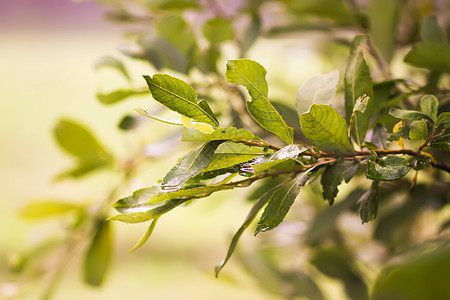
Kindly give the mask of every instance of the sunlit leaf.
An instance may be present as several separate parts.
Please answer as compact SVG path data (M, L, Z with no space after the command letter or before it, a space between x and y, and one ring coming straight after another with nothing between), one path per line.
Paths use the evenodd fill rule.
M118 90L108 93L98 93L96 96L99 101L103 104L113 104L126 99L127 98L133 96L141 96L147 94L147 91L136 90L130 89L126 89L122 90Z
M157 194L159 190L158 186L154 186L149 188L145 188L134 191L132 196L127 197L120 199L113 204L113 206L118 212L122 213L143 212L149 210L149 206L147 203L151 197Z
M255 158L260 156L261 155L253 154L228 153L215 153L209 165L202 171L205 172L209 172L214 170L223 169L238 165L251 160Z
M194 89L189 85L181 80L165 74L157 74L153 76L153 78L145 74L144 77L152 94L154 99L170 109L195 120L201 122L214 126L220 126L214 115L209 115L210 109L208 111L203 108L204 104L199 105L197 99L198 96Z
M412 120L429 119L431 120L429 116L424 113L417 111L400 109L393 107L389 110L389 114L397 118L405 120Z
M377 216L378 206L378 202L377 197L379 181L374 179L369 189L365 194L361 196L357 203L359 206L359 213L361 220L363 224L375 220Z
M182 136L182 141L204 141L223 140L238 141L242 140L251 141L261 141L263 140L251 132L245 129L238 129L234 127L225 127L223 128L217 128L214 132L207 134L201 132L192 128L187 128L183 131Z
M411 123L410 127L409 138L412 140L419 140L426 139L428 136L428 131L426 122L422 121L424 120L419 120Z
M98 221L96 231L86 254L84 262L84 269L83 273L85 282L93 286L100 286L103 282L110 265L112 254L112 240L111 223L104 220Z
M296 106L299 117L303 113L308 111L308 110L312 104L324 104L331 105L336 93L337 87L339 80L339 70L335 70L331 72L323 75L318 75L311 78L302 85L298 90L296 96Z
M435 124L437 121L437 117L439 102L437 98L435 96L431 95L426 95L421 98L420 102L420 106L423 113L426 114Z
M267 73L263 66L254 61L246 59L242 59L238 60L229 60L227 64L226 77L227 81L238 85L242 85L246 87L251 97L251 100L247 101L247 109L254 119L263 127L267 130L277 135L287 143L292 145L293 139L293 129L287 125L281 116L269 101L268 96L268 86L265 77Z
M313 104L308 112L301 115L300 120L301 129L307 139L322 151L341 152L347 152L353 150L347 135L347 129L345 120L330 106Z
M220 144L225 141L220 140L218 141L210 141L205 143L205 144L183 156L171 170L167 174L163 179L160 187L163 190L171 191L180 189L185 182L194 176L198 174L207 167L211 160L215 151Z
M360 166L359 162L355 161L336 161L336 163L330 166L328 166L322 174L320 182L322 186L324 199L328 201L331 206L333 204L334 200L338 193L338 187L344 179L347 184L358 170Z
M168 212L174 208L182 204L188 200L184 199L175 199L167 202L167 203L152 209L146 211L142 211L130 213L124 213L108 218L108 220L118 221L126 223L141 223L158 218L162 215Z
M20 216L26 219L31 220L37 220L54 217L65 216L67 213L79 211L81 207L77 205L71 203L58 201L54 200L44 200L40 201L36 201L28 203L27 205L20 210Z
M135 246L130 250L130 253L138 249L139 248L149 239L155 228L158 218L154 218L148 228L145 233Z
M264 171L284 161L291 159L296 159L302 152L306 150L306 148L303 148L297 145L287 145L276 152L270 156L262 158L257 163L252 165L252 167L256 173Z
M366 95L369 97L373 97L373 85L370 70L364 58L363 52L361 48L363 42L367 40L367 36L363 35L358 35L353 41L350 49L350 53L347 64L344 77L345 91L346 120L349 121L353 114L353 110L359 97ZM364 113L357 111L354 116L354 128L352 128L352 135L360 145L365 139L365 135L368 128L370 118L372 114L373 101L369 100L367 107Z
M407 161L403 158L399 156L393 155L389 155L378 159L378 161L370 159L368 162L366 177L373 180L386 181L390 181L399 179L406 175L409 172L410 168Z

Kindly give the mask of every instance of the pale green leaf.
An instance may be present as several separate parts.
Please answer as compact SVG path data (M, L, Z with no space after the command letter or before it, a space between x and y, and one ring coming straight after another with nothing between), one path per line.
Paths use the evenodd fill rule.
M357 100L353 109L353 112L360 111L358 112L364 113L366 110L370 99L371 98L366 95L360 96Z
M347 184L358 170L360 166L359 162L355 161L336 161L336 163L330 166L328 166L322 174L320 182L322 186L323 192L322 194L325 200L327 200L330 206L334 203L334 200L338 193L339 192L338 187L344 179Z
M205 37L211 44L215 44L223 42L229 40L233 39L234 31L229 21L222 18L216 18L209 20L204 24L202 28L202 32Z
M149 239L155 228L158 218L154 218L148 228L145 233L135 246L129 251L130 253L138 249L139 248Z
M427 15L423 17L421 26L420 31L420 36L423 42L424 41L434 42L441 43L446 43L446 40L444 34L441 29L437 21L435 16L429 15Z
M193 128L186 128L183 132L181 137L182 141L203 141L224 140L235 141L237 142L241 140L252 141L261 141L263 140L251 132L245 129L238 129L234 127L225 127L223 128L219 128L210 134L206 134L199 131Z
M301 129L306 138L314 145L322 151L339 152L347 152L353 150L348 137L347 134L346 122L331 106L323 105L313 104L308 112L301 115L300 120Z
M429 116L424 113L418 111L410 110L399 109L394 107L392 107L389 112L389 114L397 118L405 120L410 120L431 119Z
M291 159L296 159L302 152L306 150L305 148L302 148L297 145L287 145L276 152L270 156L266 157L262 157L259 161L252 165L253 170L254 169L256 173L264 171L284 161Z
M201 172L208 172L216 170L229 168L249 161L261 155L253 154L228 153L215 153L209 165Z
M448 128L450 127L450 112L442 112L439 116L437 122L437 126L443 125Z
M149 210L147 211L142 211L131 213L124 213L108 218L108 220L112 220L127 223L141 223L158 218L162 215L168 212L174 208L182 204L189 199L174 199L169 201L165 204Z
M306 173L301 174L294 180L275 191L270 198L269 202L264 211L261 218L258 223L255 231L255 235L262 231L263 232L268 231L278 226L284 219L288 212L298 195L302 186L305 185L309 177L308 172L304 172Z
M132 196L127 197L120 199L113 204L113 206L118 212L122 213L143 212L147 211L151 208L147 203L151 197L157 194L159 190L158 186L154 186L149 188L145 188L134 191Z
M103 282L109 268L112 256L112 240L111 223L105 220L99 220L97 223L97 227L94 235L85 257L84 262L84 268L83 273L85 282L90 285L95 286L100 286Z
M20 210L20 216L26 219L31 220L38 220L47 218L63 216L68 213L79 211L81 207L77 205L70 203L53 200L43 200L41 201L36 201L28 203L27 205Z
M410 168L407 161L403 158L395 155L388 155L388 156L381 158L377 161L370 159L368 162L366 177L373 180L386 181L391 181L400 179L404 176L409 172Z
M202 101L200 106L197 100L198 95L191 86L181 80L165 74L155 74L153 78L147 75L143 76L146 81L154 99L170 109L199 122L206 123L213 126L219 126L219 123L214 115L210 115L211 109L204 109L205 103Z
M246 59L242 59L238 60L229 60L227 64L227 68L225 73L227 81L238 85L242 85L246 87L252 99L246 103L247 109L254 119L265 129L277 135L287 143L292 145L293 139L293 128L289 127L278 112L269 101L268 96L268 86L265 77L267 73L263 66L254 61Z
M431 95L425 95L421 98L420 103L420 105L422 112L429 116L431 120L435 123L437 122L437 117L439 102L437 98L435 96Z
M141 108L138 108L134 110L141 115L155 120L166 124L173 125L183 126L183 124L181 121L163 118L157 116L151 115L145 110Z
M126 99L127 98L133 96L141 96L147 94L147 91L143 91L130 89L126 89L122 90L118 90L108 93L100 93L96 94L96 98L103 104L113 104Z
M428 130L426 122L422 121L424 120L419 120L411 123L410 127L409 138L412 140L422 140L427 138L428 136Z
M190 152L181 158L177 163L167 174L163 179L160 186L162 190L171 191L180 189L184 184L188 180L203 171L207 167L211 160L215 151L220 144L224 142L220 140L218 141L210 141Z
M148 202L150 205L164 201L169 200L188 200L208 197L213 193L219 191L228 189L220 186L210 185L208 186L203 186L182 190L176 190L178 191L164 193L152 196ZM153 219L151 216L148 220Z
M337 87L339 80L339 70L335 70L331 72L323 75L318 75L311 78L302 85L298 90L296 96L296 104L297 112L299 116L303 113L308 111L308 110L312 104L324 104L331 105L336 93Z
M344 77L345 95L346 120L350 121L358 98L364 95L371 97L373 96L373 84L369 68L364 58L363 52L361 48L363 42L367 40L367 36L363 35L358 35L353 41L350 49L350 53L347 64ZM354 116L354 127L351 128L352 135L354 139L360 145L364 142L366 133L371 115L372 115L373 101L370 100L364 113L357 111Z
M121 73L129 82L131 79L123 63L119 60L111 56L104 56L97 60L94 65L95 69L105 68L106 67L114 69Z

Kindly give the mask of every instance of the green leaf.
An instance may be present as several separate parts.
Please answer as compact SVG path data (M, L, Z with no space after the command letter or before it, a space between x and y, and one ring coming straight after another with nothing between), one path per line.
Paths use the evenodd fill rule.
M395 44L400 7L401 1L397 0L371 0L369 7L369 15L371 36L375 45L387 63L391 61L392 56L395 49Z
M446 43L446 40L444 34L441 29L436 19L436 17L429 15L427 15L423 17L421 26L420 31L420 36L423 42L424 41L434 42L441 43Z
M300 120L301 129L306 138L314 145L322 151L341 152L345 152L352 151L353 149L348 138L346 124L345 120L330 106L313 104L308 112L301 115Z
M324 199L328 201L330 206L333 204L335 198L339 192L338 187L344 179L347 184L358 170L360 166L359 162L355 161L345 161L341 160L332 165L328 166L322 174L321 179L321 183L323 191L323 195Z
M37 220L54 217L62 216L68 213L73 212L79 211L81 207L77 205L65 202L58 201L54 200L42 200L40 201L36 201L29 203L24 207L20 211L20 216L26 219L31 220Z
M369 189L365 194L361 196L357 203L359 206L359 213L363 224L374 220L377 216L378 202L377 197L379 181L374 179Z
M431 119L427 114L417 111L400 109L393 107L389 110L389 114L397 118L405 120L413 120L428 119L432 120Z
M246 102L247 109L254 119L265 129L277 135L288 144L292 144L293 140L293 129L287 125L278 112L269 101L268 96L268 86L265 77L266 73L267 73L263 66L254 61L246 59L242 59L238 60L229 60L227 64L226 75L227 82L245 86L251 96L251 100Z
M419 67L425 68L433 71L440 72L450 72L450 45L439 42L425 41L427 42L421 42L414 44L412 50L408 53L404 59L405 62L413 65Z
M353 112L357 112L358 111L362 113L363 113L366 111L370 98L369 96L363 95L358 98L353 109Z
M231 257L241 236L245 230L254 220L259 212L267 203L271 199L272 195L273 189L264 194L257 200L248 214L244 222L240 227L233 237L227 252L225 259L221 262L215 267L215 274L217 278L220 272Z
M129 115L125 115L120 121L118 125L118 128L125 131L127 130L131 130L135 128L139 125L139 121L133 116Z
M96 98L103 104L113 104L126 99L127 98L131 96L137 96L146 95L148 91L143 91L130 89L127 89L123 90L118 90L108 93L100 93L96 94Z
M428 136L428 131L426 122L422 121L424 120L419 120L411 123L410 127L409 138L412 140L422 140L427 138Z
M146 231L144 235L133 248L129 251L130 253L136 250L142 246L149 238L153 232L155 228L158 218L154 218Z
M174 199L169 201L165 204L149 210L130 213L124 213L108 218L108 220L112 220L127 223L141 223L158 218L162 215L168 212L174 208L182 204L189 199Z
M136 108L135 111L142 116L144 116L160 122L171 125L183 126L183 125L182 121L175 120L163 118L157 116L151 115L145 110L141 108Z
M171 200L185 200L185 201L193 199L204 198L210 196L212 193L223 190L230 189L222 186L208 185L210 186L202 186L188 189L180 190L172 192L164 193L152 196L148 202L149 205L164 201ZM148 220L153 219L151 216Z
M183 132L181 137L182 141L206 141L221 140L238 141L242 140L253 141L262 141L262 139L251 132L245 129L238 129L234 127L225 127L223 128L219 128L210 134L206 134L199 131L193 128L186 128Z
M104 67L112 68L116 70L122 74L128 81L132 81L123 63L119 60L111 56L104 56L97 60L94 65L95 69L106 68Z
M211 44L215 44L223 42L229 40L233 39L234 35L233 29L229 21L221 18L215 18L210 20L209 20L204 24L202 28L202 32L205 37Z
M302 85L297 92L296 97L296 106L299 117L302 113L307 112L312 104L324 104L331 105L336 93L337 87L339 80L339 70L335 70L331 72L323 75L315 76L311 78Z
M435 124L437 121L437 117L439 102L437 98L435 96L431 95L425 95L421 98L420 102L420 106L423 113L425 113Z
M215 153L208 167L203 170L203 172L208 172L216 170L229 168L249 161L261 155L253 154L228 153Z
M363 35L358 35L353 41L350 49L350 53L345 72L344 81L345 95L346 118L349 122L353 114L353 110L359 97L366 95L372 98L373 94L373 85L370 70L364 58L363 52L361 48L363 42L367 40L367 36ZM364 113L357 111L354 116L354 123L355 127L351 128L353 136L360 146L364 142L373 108L373 101L370 100Z
M261 218L258 223L254 234L271 230L276 227L282 222L298 195L301 187L305 185L310 176L307 171L299 176L294 180L280 188L275 191L270 198L268 204L265 209Z
M149 188L145 188L134 191L132 196L126 197L118 200L112 205L118 212L122 213L143 212L148 211L150 207L147 203L151 197L157 194L159 190L158 186L154 186Z
M395 155L388 155L388 156L381 158L377 162L369 158L368 165L366 176L369 179L383 181L391 181L399 179L406 175L409 172L410 168L407 161L403 158Z
M266 157L262 157L257 163L251 165L253 169L254 169L256 173L264 171L284 161L291 159L296 159L302 152L306 150L306 148L299 147L298 145L287 145L276 152L270 156Z
M154 99L170 109L195 120L201 122L214 126L219 126L219 123L214 115L210 115L211 109L204 110L205 102L198 103L197 98L198 96L194 89L189 85L181 80L165 74L155 74L152 79L148 74L143 76L146 81Z
M84 262L84 279L87 284L94 286L100 286L103 282L110 265L112 254L112 240L111 223L104 220L98 220L96 231L86 254Z
M448 128L450 128L450 112L443 112L439 115L436 126L438 127L442 125Z
M167 174L163 179L160 186L161 190L172 191L180 189L184 184L188 180L198 174L206 168L210 162L216 149L224 141L218 140L220 141L210 141L190 152L181 158L177 163Z

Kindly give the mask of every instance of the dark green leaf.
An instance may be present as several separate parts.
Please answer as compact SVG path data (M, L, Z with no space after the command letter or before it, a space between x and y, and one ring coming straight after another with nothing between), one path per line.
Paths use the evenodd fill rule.
M106 67L112 68L116 70L122 74L126 79L130 81L131 79L123 63L119 60L113 57L109 56L102 56L95 64L95 68L98 69Z
M148 91L143 91L131 89L128 89L124 90L118 90L108 93L98 93L96 96L99 101L104 104L113 104L126 99L127 98L131 96L137 96L146 95Z
M353 114L354 107L358 98L364 95L371 97L373 96L373 85L370 70L364 58L363 52L361 48L363 42L367 40L367 36L363 35L358 35L353 41L350 49L350 53L345 72L344 80L345 90L345 96L346 118L348 122ZM368 128L370 118L372 114L373 100L370 100L364 113L357 111L354 116L354 128L352 128L352 135L357 142L361 145L364 141L366 132Z
M186 181L203 171L207 167L211 160L215 151L220 144L225 141L220 140L218 141L210 141L206 143L198 148L190 152L181 158L177 163L167 174L162 181L160 188L167 191L172 191L180 189Z
M112 253L112 240L111 223L104 220L98 220L96 231L86 254L84 262L84 279L87 284L94 286L100 286L103 282L110 265Z
M386 181L391 181L399 179L406 175L409 172L410 168L407 161L403 158L399 156L393 155L388 155L388 156L381 158L377 161L370 159L368 163L368 169L367 167L366 177L373 180Z
M146 231L144 235L138 242L130 251L130 253L141 247L149 238L153 232L155 227L158 220L158 218L154 218Z
M155 74L152 79L150 76L144 75L144 79L146 80L154 99L170 109L195 120L201 122L214 126L219 126L219 125L215 117L209 114L210 110L208 111L203 108L204 104L199 105L197 101L198 95L192 87L183 81L165 74Z
M81 207L78 205L73 204L54 200L43 200L41 201L36 201L29 203L24 207L20 211L20 216L26 219L31 220L38 220L53 217L57 217L62 216L68 213L73 212L79 211Z
M244 222L240 227L233 237L227 252L226 258L215 267L215 272L216 278L220 272L231 257L241 236L245 230L253 221L256 217L259 212L266 204L272 197L272 189L263 195L255 203L250 211L247 216Z
M315 76L311 78L302 85L297 92L296 97L296 106L299 117L303 113L307 112L312 104L324 104L331 105L336 93L337 87L339 80L339 70L335 70L331 72L323 75Z
M300 120L301 129L306 138L314 145L318 147L321 151L342 152L347 152L353 150L347 135L347 129L345 120L330 106L313 104L308 112L301 115Z
M298 195L301 187L305 185L310 176L307 171L299 176L294 180L275 191L270 198L267 206L264 211L263 215L258 223L255 231L255 235L262 231L263 232L271 230L276 227L282 222Z
M410 127L409 138L412 140L419 140L426 139L428 136L428 131L426 122L422 121L424 120L419 120L411 123Z
M426 114L435 124L437 121L437 117L439 102L437 98L435 96L431 95L426 95L421 98L420 102L420 106L423 113Z
M203 34L206 38L211 44L215 44L223 42L229 40L233 39L234 33L233 29L229 21L221 18L213 18L215 19L208 20L203 26L202 30Z
M450 128L450 112L443 112L439 115L436 126L440 126L442 125L448 128Z
M321 183L323 191L323 195L324 199L328 201L330 206L333 204L334 200L338 193L338 187L344 179L347 184L358 170L360 165L358 161L336 161L336 163L326 168L321 177Z
M374 179L369 189L358 201L360 218L361 218L363 224L372 221L377 217L378 203L377 197L379 181Z
M441 43L446 43L446 40L442 31L437 21L435 16L427 15L423 17L423 18L420 30L420 36L423 42L424 41L434 42Z
M118 125L118 128L122 130L131 130L137 127L139 123L134 116L126 115L120 121Z
M277 135L287 143L292 145L293 139L293 129L287 125L281 116L269 101L268 96L268 86L265 77L267 73L263 66L254 61L246 59L241 59L239 60L229 60L227 64L226 77L227 81L238 85L242 85L246 87L251 97L251 101L247 101L247 109L254 119L265 129Z
M418 67L422 67L433 71L442 72L450 72L450 47L448 44L432 42L432 41L426 42L420 42L415 44L410 52L406 56L404 59L405 62L414 65Z

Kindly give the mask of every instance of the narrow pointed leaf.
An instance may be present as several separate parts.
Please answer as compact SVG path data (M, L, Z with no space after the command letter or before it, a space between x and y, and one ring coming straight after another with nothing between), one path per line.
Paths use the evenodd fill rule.
M219 126L216 117L210 115L212 109L205 109L205 105L203 102L200 106L197 100L198 96L194 89L188 84L181 80L165 74L155 74L153 78L145 74L144 77L152 94L154 99L170 109L195 120L201 122L214 126Z
M240 238L245 230L254 220L259 212L267 203L270 199L272 195L272 190L271 190L261 196L256 202L248 214L244 222L240 227L233 237L231 242L226 256L224 260L215 267L215 272L216 278L220 272L231 257L233 253Z
M340 75L339 70L335 70L331 72L323 75L315 76L311 78L302 85L297 92L296 97L296 104L297 112L299 116L303 113L307 112L312 104L324 104L331 105L333 101L335 96Z
M426 139L428 136L428 130L426 122L422 121L424 120L419 120L411 123L410 127L409 138L412 140L419 140Z
M53 200L42 200L40 201L35 201L28 204L20 210L20 216L26 219L31 220L38 220L48 218L61 216L65 216L67 213L79 211L81 207L77 205L65 202Z
M304 186L309 178L308 172L305 172L289 183L280 188L274 192L267 205L259 222L255 231L255 235L262 231L263 232L268 231L278 226L284 219L288 212L298 195L302 186Z
M324 199L328 201L330 206L333 204L334 200L338 193L338 187L344 179L347 184L358 170L360 165L358 161L338 161L332 165L327 167L323 173L320 181L322 186Z
M118 90L108 93L100 93L96 94L96 98L103 104L113 104L121 101L132 96L141 96L147 94L147 91L143 91L130 89L121 89L123 90Z
M431 95L426 95L422 97L420 101L420 105L422 112L429 116L431 120L435 123L437 122L437 117L439 102L437 98L435 96Z
M217 128L214 132L207 134L201 132L192 128L187 128L183 131L182 136L182 141L206 141L221 140L238 141L242 140L251 141L261 141L263 140L251 132L245 129L238 129L234 127L225 127L223 128Z
M175 199L169 201L165 204L149 210L144 212L124 213L108 218L108 220L112 220L127 223L141 223L158 218L162 215L168 212L174 208L178 206L187 201L186 199Z
M104 220L98 222L95 234L87 251L84 262L84 279L87 284L94 286L100 286L103 282L110 265L112 254L112 240L111 223Z
M246 87L252 99L246 103L247 109L254 119L265 129L277 135L288 144L292 144L293 140L293 128L289 127L278 112L269 101L268 96L268 86L265 77L267 73L263 66L254 61L246 59L242 59L238 60L229 60L227 64L226 76L227 82L242 85Z
M134 110L141 115L155 120L166 124L173 125L183 126L183 124L181 121L163 118L157 116L151 115L145 110L141 108L138 108Z
M161 190L176 190L180 189L185 182L191 178L198 174L207 167L211 160L215 151L220 144L225 141L220 140L218 141L210 141L196 149L183 156L164 178L161 184Z
M301 115L300 120L301 129L306 138L314 145L322 151L341 152L345 152L352 151L353 149L348 138L346 124L345 120L330 106L313 104L308 112Z
M368 163L368 169L367 167L366 177L373 180L386 181L391 181L399 179L406 175L409 172L410 168L407 161L403 158L395 155L390 155L382 158L380 158L377 163L375 160L370 159Z
M159 188L156 186L154 186L149 188L145 188L134 191L132 196L127 197L120 199L113 204L113 206L118 212L123 213L141 212L146 211L150 209L149 205L147 203L150 198L158 193Z
M201 172L208 172L216 170L229 168L249 161L255 158L261 156L256 154L222 153L215 153L210 163L207 168L206 168Z
M145 233L135 246L129 251L130 253L138 249L139 248L149 239L155 228L158 218L154 218L148 228Z
M284 161L291 159L296 159L302 152L306 150L306 148L302 148L297 145L287 145L276 152L270 156L262 159L252 166L256 173L264 171Z
M353 110L357 100L361 95L366 95L372 98L373 96L373 84L369 68L364 58L363 52L361 48L363 42L367 40L367 36L359 35L353 40L350 51L350 54L345 72L344 80L345 90L346 119L348 122L353 114ZM372 113L373 101L369 100L367 107L364 113L357 111L354 117L354 124L356 129L352 128L352 135L361 145L364 141L366 132L368 128L370 118Z

